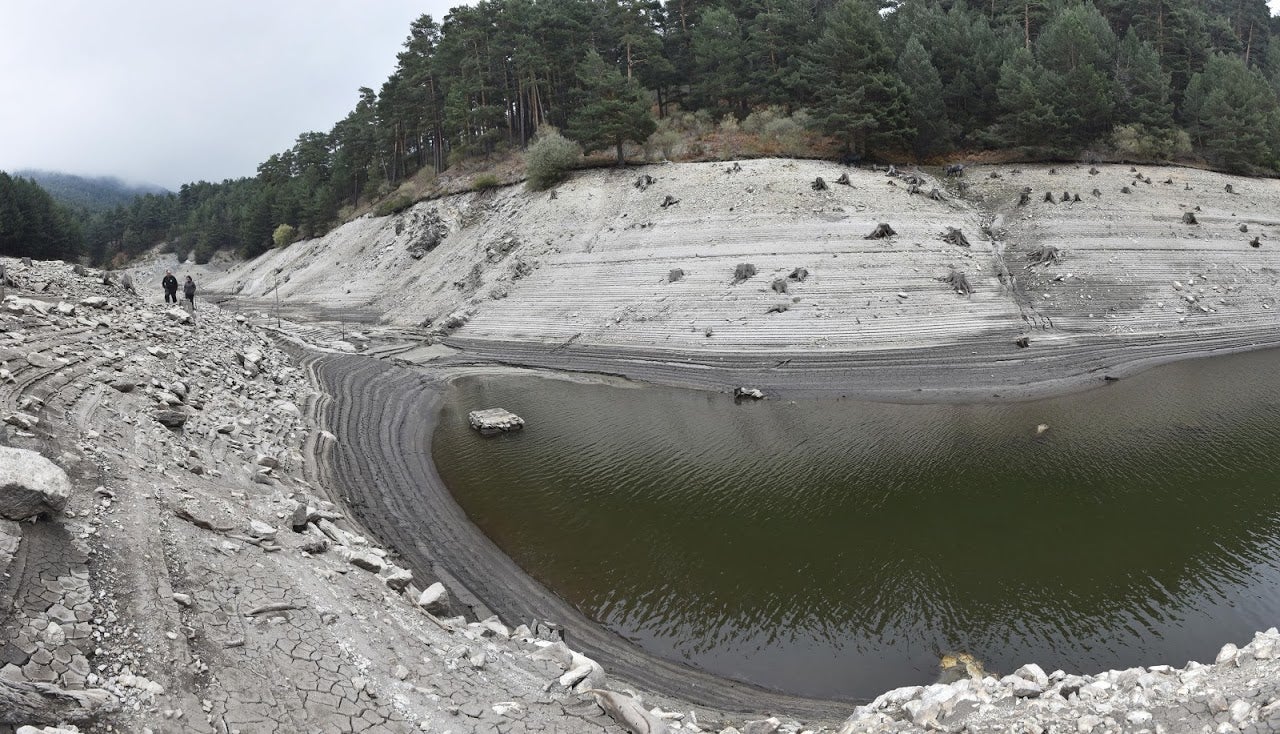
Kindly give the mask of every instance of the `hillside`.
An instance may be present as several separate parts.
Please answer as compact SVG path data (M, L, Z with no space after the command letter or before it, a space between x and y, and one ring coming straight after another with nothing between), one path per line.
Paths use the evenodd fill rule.
M756 379L799 390L893 389L910 363L887 376L874 357L912 349L924 372L953 365L952 387L996 381L1010 390L1105 370L1118 373L1127 363L1268 342L1276 324L1274 293L1280 259L1270 238L1279 224L1280 183L1186 169L1074 166L976 167L961 180L922 177L916 196L907 177L816 162L761 160L741 164L683 164L581 174L548 195L515 187L424 202L394 217L362 217L319 239L301 242L242 263L205 285L241 301L273 307L272 297L319 320L373 322L418 332L474 355L556 367L575 354L580 368L619 370L651 379L731 385L733 377L663 366L673 358L705 365L791 362ZM1027 256L1044 247L1057 247L1061 261L1034 266ZM962 296L943 280L954 270L966 275L973 293ZM971 245L965 248L942 240L949 227L959 228ZM898 233L886 240L865 239L883 221ZM738 265L753 265L756 274L735 283ZM811 188L819 175L830 185L824 192ZM1017 205L1023 187L1031 189L1027 205ZM946 388L947 379L934 373L935 388ZM646 175L655 181L643 189L634 184ZM938 189L940 202L923 194ZM833 183L843 173L851 185Z
M137 197L146 194L162 194L168 191L162 187L148 184L131 184L114 177L87 177L66 173L33 169L12 172L17 176L34 180L59 203L72 208L93 212L104 212L129 203Z

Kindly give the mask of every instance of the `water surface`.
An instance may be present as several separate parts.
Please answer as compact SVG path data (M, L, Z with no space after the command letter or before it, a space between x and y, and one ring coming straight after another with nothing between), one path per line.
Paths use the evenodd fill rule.
M619 388L529 377L485 377L459 381L449 394L433 445L439 471L468 515L522 567L588 615L652 652L725 675L801 695L868 698L890 687L934 681L944 652L968 652L1003 673L1029 661L1073 672L1210 659L1224 641L1242 642L1280 619L1280 352L1261 352L1174 364L1085 393L1027 403L980 405L898 405L847 400L735 403L730 396L662 388ZM497 405L515 411L529 423L522 433L483 438L467 428L466 411Z

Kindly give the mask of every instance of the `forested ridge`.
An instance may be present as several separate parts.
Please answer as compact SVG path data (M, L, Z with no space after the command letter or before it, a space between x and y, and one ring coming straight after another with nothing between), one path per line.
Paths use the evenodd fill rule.
M384 213L412 202L396 191L405 182L477 158L502 157L545 139L623 157L626 145L642 145L647 156L692 159L717 157L703 142L727 131L748 131L776 153L901 162L959 160L986 150L1014 150L1023 157L1201 161L1225 170L1258 174L1275 172L1280 155L1280 27L1262 0L904 0L891 3L851 0L485 0L453 9L441 22L425 15L411 25L394 73L378 89L360 88L354 109L327 132L304 132L292 147L261 163L254 178L184 185L176 195L147 195L84 226L89 257L98 262L132 256L162 240L202 261L224 247L251 256L297 237L320 235L355 207L381 198Z

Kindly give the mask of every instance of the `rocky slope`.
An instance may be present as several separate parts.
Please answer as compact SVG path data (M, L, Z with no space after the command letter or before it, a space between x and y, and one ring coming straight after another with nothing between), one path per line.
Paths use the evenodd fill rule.
M1176 168L1132 169L1128 166L975 167L963 179L936 179L925 173L845 169L823 162L762 160L740 164L681 164L579 174L549 194L510 188L426 201L394 217L359 219L318 240L301 242L233 268L208 284L246 304L272 306L273 296L316 319L379 321L415 338L430 336L475 358L544 366L621 372L653 380L698 383L698 372L744 364L776 390L893 392L891 383L1009 394L1098 372L1119 373L1154 360L1275 343L1275 286L1280 280L1280 255L1271 238L1279 224L1280 182ZM963 273L973 292L961 295L946 278ZM885 239L865 239L883 221L898 234ZM730 371L698 384L731 384L741 376ZM945 241L951 227L966 237L969 247ZM1044 249L1057 257L1037 265L1027 257ZM884 383L879 374L890 363L900 372ZM439 350L407 358L437 358Z

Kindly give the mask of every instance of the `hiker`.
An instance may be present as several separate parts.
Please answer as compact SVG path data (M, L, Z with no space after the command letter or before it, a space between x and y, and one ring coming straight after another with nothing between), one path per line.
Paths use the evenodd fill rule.
M190 275L185 277L186 278L183 288L185 298L188 302L191 310L194 310L194 298L196 291L196 286Z
M178 303L177 293L178 287L178 281L171 271L166 270L166 274L162 280L162 285L165 292L165 303Z

